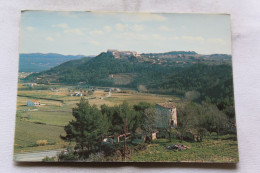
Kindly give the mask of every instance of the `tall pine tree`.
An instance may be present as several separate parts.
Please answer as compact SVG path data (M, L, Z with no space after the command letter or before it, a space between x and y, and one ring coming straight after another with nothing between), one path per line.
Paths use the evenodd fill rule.
M73 112L72 113L75 118L75 120L70 121L68 125L65 126L65 128L66 136L61 136L62 139L66 141L72 142L76 142L76 144L74 148L74 152L79 156L79 160L86 159L91 153L95 153L99 151L101 146L102 139L107 133L110 125L107 116L102 114L95 105L91 106L85 99L80 99L82 100L78 103L76 108L73 108Z

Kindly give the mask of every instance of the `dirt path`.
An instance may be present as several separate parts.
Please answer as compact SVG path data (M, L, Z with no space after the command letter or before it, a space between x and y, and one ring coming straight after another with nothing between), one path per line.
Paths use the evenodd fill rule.
M47 156L49 157L53 157L57 156L57 152L58 153L62 150L60 149L58 150L53 150L37 151L25 153L14 154L13 160L19 162L37 162L42 161L43 158Z

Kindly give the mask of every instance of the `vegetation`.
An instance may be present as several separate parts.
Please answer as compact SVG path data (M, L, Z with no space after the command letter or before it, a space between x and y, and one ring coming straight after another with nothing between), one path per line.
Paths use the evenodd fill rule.
M78 151L77 152L78 156L80 160L88 158L88 157L91 153L95 153L100 150L101 146L101 140L107 133L109 125L106 115L102 115L95 105L94 106L90 106L88 102L86 100L82 99L81 99L80 103L78 103L76 108L73 108L73 113L72 113L75 118L75 120L70 121L68 125L65 126L65 128L66 136L61 136L62 139L69 142L76 142L76 146L73 148Z
M36 143L38 146L43 146L47 144L48 143L47 140L37 140Z
M152 141L152 134L157 129L156 125L156 121L160 121L164 118L157 117L153 105L144 102L131 106L124 102L120 105L116 105L112 107L104 105L101 106L101 110L99 110L94 106L90 106L88 102L82 99L75 109L73 109L73 114L76 120L71 121L65 128L67 135L61 138L67 141L72 141L76 142L75 147L68 150L69 152L61 154L61 160L64 161L71 158L78 160L96 160L101 159L105 160L111 158L118 160L122 159L122 156L130 158L133 149L138 151L147 147L142 146L142 142L151 143ZM172 136L175 136L174 141L179 138L179 140L182 144L183 141L196 142L212 141L212 133L216 134L216 138L218 141L220 135L224 135L228 134L232 124L228 124L228 117L224 112L219 110L216 106L208 103L198 104L192 102L178 107L178 126L175 131L168 125L170 120L167 121L164 129L159 129L160 133L164 131L168 133L169 142L172 142ZM127 141L127 147L121 142L118 143L110 142L106 144L102 144L102 139L110 137L114 140L120 135L126 138L126 133L130 133L130 137ZM140 133L146 139L142 141L142 140L137 143L135 142ZM97 154L101 151L105 152L102 154ZM135 148L132 146L138 144ZM93 159L90 159L90 154Z
M173 66L170 64L171 59L167 59L166 65L158 64L159 63L152 64L148 61L141 62L133 60L133 61L122 59L116 59L112 56L102 52L101 54L89 60L79 60L69 61L47 71L32 74L25 78L24 81L34 81L40 83L48 83L52 82L70 84L76 84L80 82L84 82L91 85L106 86L120 86L133 88L141 92L145 92L178 95L183 97L188 96L193 92L193 101L201 102L206 100L214 104L217 104L218 108L222 110L233 105L234 98L233 97L233 89L232 68L230 64L208 64L196 62L194 65L190 64L179 67ZM123 84L114 79L109 77L110 74L127 74L132 78ZM214 56L218 57L218 55L214 55ZM38 81L37 78L41 78Z
M15 152L67 148L57 156L58 161L123 161L195 161L234 162L238 161L233 91L232 70L230 63L223 63L230 58L225 55L210 55L200 59L198 54L191 52L183 52L181 56L174 51L162 54L143 54L140 59L133 57L121 59L116 59L111 55L103 53L92 59L86 58L66 62L49 70L38 73L34 73L26 77L22 82L36 82L41 85L31 87L19 85L18 94L15 146ZM168 119L164 122L165 128L156 126L156 122L166 119L158 116L155 109L155 103L170 101L175 102L177 107L178 123L177 128L173 129L169 125ZM175 152L166 149L168 145L176 144L181 143L188 146L188 150ZM41 106L26 107L26 102L32 99L41 100ZM157 131L164 134L159 136L166 139L152 140L152 133ZM108 87L120 87L121 91L105 92ZM85 98L69 96L76 92L81 92ZM54 158L45 157L43 161L53 161ZM177 60L183 62L178 65ZM173 55L175 58L166 58Z
M52 162L56 161L56 157L49 157L47 156L43 158L42 161L43 162Z
M189 149L180 151L168 150L167 147L172 144L180 143L178 140L174 139L170 142L166 139L159 139L154 141L148 145L146 150L141 151L133 153L128 161L141 162L151 162L155 161L160 162L164 161L168 162L172 161L177 162L227 162L234 163L238 162L238 151L237 144L236 135L223 135L216 139L216 135L214 132L211 136L207 137L201 142L188 142L184 141L181 143L189 147Z

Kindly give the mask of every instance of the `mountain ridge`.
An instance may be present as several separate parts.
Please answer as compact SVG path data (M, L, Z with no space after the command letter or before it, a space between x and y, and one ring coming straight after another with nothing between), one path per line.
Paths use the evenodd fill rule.
M70 60L74 60L83 58L84 57L92 57L94 56L76 55L64 55L56 53L23 53L19 54L19 72L38 72L46 70L48 70L51 68Z

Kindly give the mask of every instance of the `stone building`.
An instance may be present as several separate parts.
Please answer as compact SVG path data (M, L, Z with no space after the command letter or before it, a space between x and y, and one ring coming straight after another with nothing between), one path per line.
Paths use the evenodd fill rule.
M176 128L177 126L177 112L175 104L172 102L168 102L164 103L157 103L156 106L156 124L157 128L168 128L166 127Z

